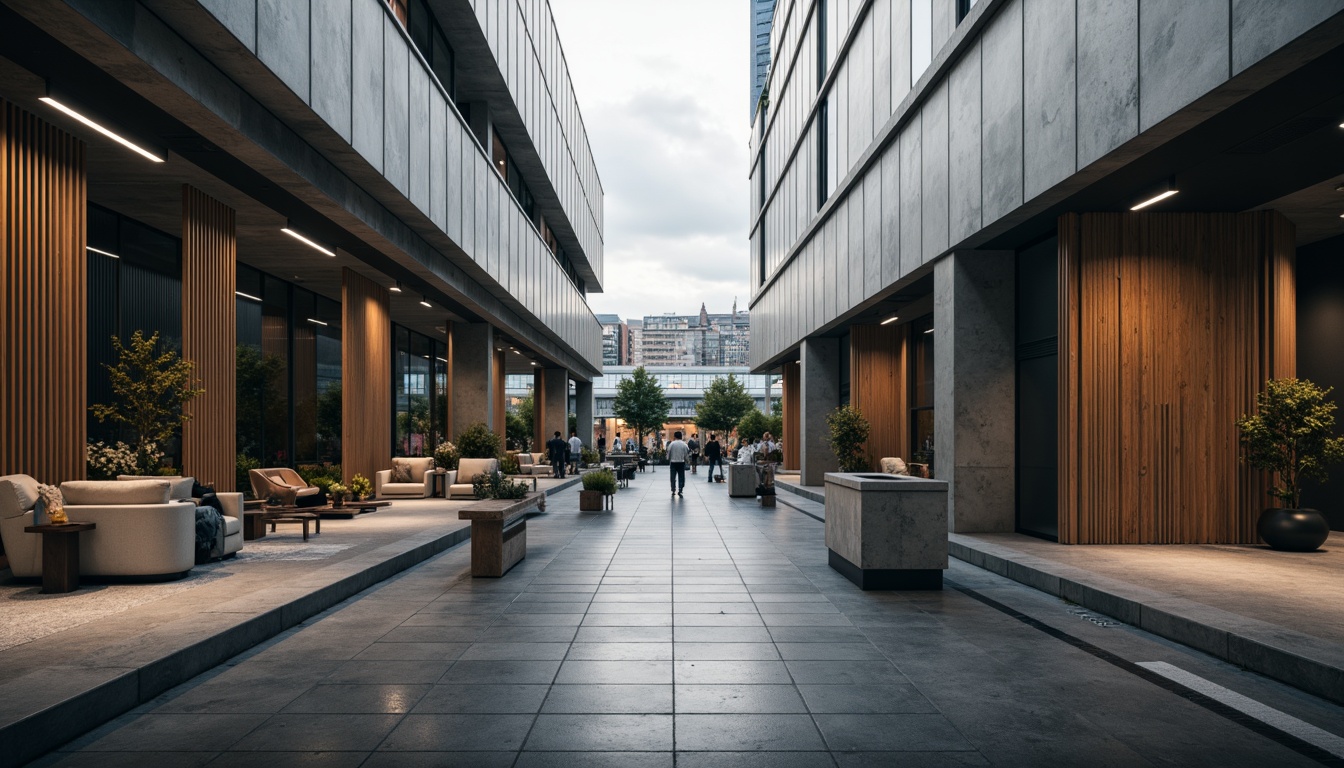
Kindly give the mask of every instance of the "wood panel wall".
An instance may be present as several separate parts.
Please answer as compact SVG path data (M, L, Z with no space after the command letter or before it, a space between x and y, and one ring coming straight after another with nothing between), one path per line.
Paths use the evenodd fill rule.
M1251 410L1265 380L1295 374L1294 236L1292 223L1273 211L1238 214L1068 214L1060 218L1059 532L1063 543L1254 543L1254 519L1268 503L1266 478L1240 467L1235 419Z
M23 472L49 484L86 477L85 448L87 432L87 258L86 253L87 181L83 142L0 98L0 475Z
M376 471L389 468L391 460L392 376L392 333L389 309L389 292L379 284L347 268L343 272L342 308L343 312L342 341L342 470L347 481L358 473L372 480Z
M492 388L492 410L494 431L499 435L502 445L505 441L507 436L506 429L506 417L505 386L506 382L505 361L505 352L501 350L493 350L492 357L491 384Z
M870 430L867 451L874 468L882 457L899 457L910 462L907 387L908 379L906 362L909 333L909 324L851 325L850 374L850 403L862 412L869 422Z
M236 259L237 249L235 213L231 208L188 185L183 185L182 229L183 357L195 363L195 374L204 392L185 408L191 419L183 427L183 471L219 491L235 491L236 431Z
M800 434L800 365L793 362L788 362L783 365L782 376L782 409L783 431L782 437L785 468L796 470L801 467Z

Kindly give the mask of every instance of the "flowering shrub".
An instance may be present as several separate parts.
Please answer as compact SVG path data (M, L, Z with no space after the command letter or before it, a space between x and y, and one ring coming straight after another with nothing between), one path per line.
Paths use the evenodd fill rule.
M373 490L372 482L361 474L356 474L349 482L349 490L354 496L355 500L362 500L369 496Z
M434 449L433 456L436 467L447 470L457 470L460 453L456 446L451 441L443 441Z
M113 479L120 474L138 474L139 460L136 448L121 441L111 445L99 441L86 445L86 462L88 474L91 479ZM154 443L149 443L144 446L152 460L152 465L156 467L163 454Z

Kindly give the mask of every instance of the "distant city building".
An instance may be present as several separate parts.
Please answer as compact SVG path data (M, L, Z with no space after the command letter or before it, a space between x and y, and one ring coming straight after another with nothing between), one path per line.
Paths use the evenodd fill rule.
M638 355L633 355L630 364L652 366L742 366L748 363L750 340L749 312L735 310L726 314L710 314L702 303L699 315L680 315L670 314L645 316L638 332ZM630 331L633 343L636 335L632 320Z
M629 364L630 353L629 332L629 327L619 316L612 314L600 314L596 315L602 329L603 366L617 366Z
M752 50L751 67L751 96L750 109L751 121L755 121L757 109L769 70L771 60L770 35L776 0L750 0L752 16L750 33Z
M779 377L773 374L751 374L746 366L684 366L664 367L646 366L647 371L661 387L671 406L668 423L664 425L662 438L667 441L675 430L682 430L688 434L697 431L693 421L696 414L696 405L703 400L703 392L716 379L732 374L742 383L761 411L770 414L772 402L781 396L782 386ZM635 366L605 367L603 375L594 382L594 402L595 434L604 434L610 439L618 432L628 436L630 432L614 415L614 403L619 383L631 376Z
M643 320L629 320L626 324L628 330L627 365L639 366L644 364L643 343Z

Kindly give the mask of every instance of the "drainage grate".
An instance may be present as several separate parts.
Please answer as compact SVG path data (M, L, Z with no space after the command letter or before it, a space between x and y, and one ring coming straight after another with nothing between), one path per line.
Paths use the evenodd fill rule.
M1121 623L1108 617L1077 609L1071 609L1070 613L1081 619L1087 620L1096 625L1105 628L1119 626Z

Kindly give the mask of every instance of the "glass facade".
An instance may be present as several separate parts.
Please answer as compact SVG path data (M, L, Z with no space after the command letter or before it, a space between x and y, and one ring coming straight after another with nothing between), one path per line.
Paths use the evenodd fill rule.
M158 351L182 351L182 327L181 243L179 239L103 207L91 204L88 209L87 239L88 283L88 400L89 404L110 403L114 401L106 366L117 362L112 341L114 336L126 343L137 329L147 338L156 333L160 334ZM112 423L101 423L90 414L88 418L88 440L108 442L131 439L129 435ZM160 446L171 466L180 466L180 444L175 438L170 444Z
M393 455L398 456L429 456L435 447L447 435L447 375L446 344L398 325L393 326Z
M934 354L935 338L932 314L911 322L910 338L908 400L912 455L915 462L927 464L931 472L935 471L934 418Z
M245 265L239 265L237 279L236 417L237 425L237 452L268 466L295 466L300 464L339 463L341 459L342 391L341 304Z

